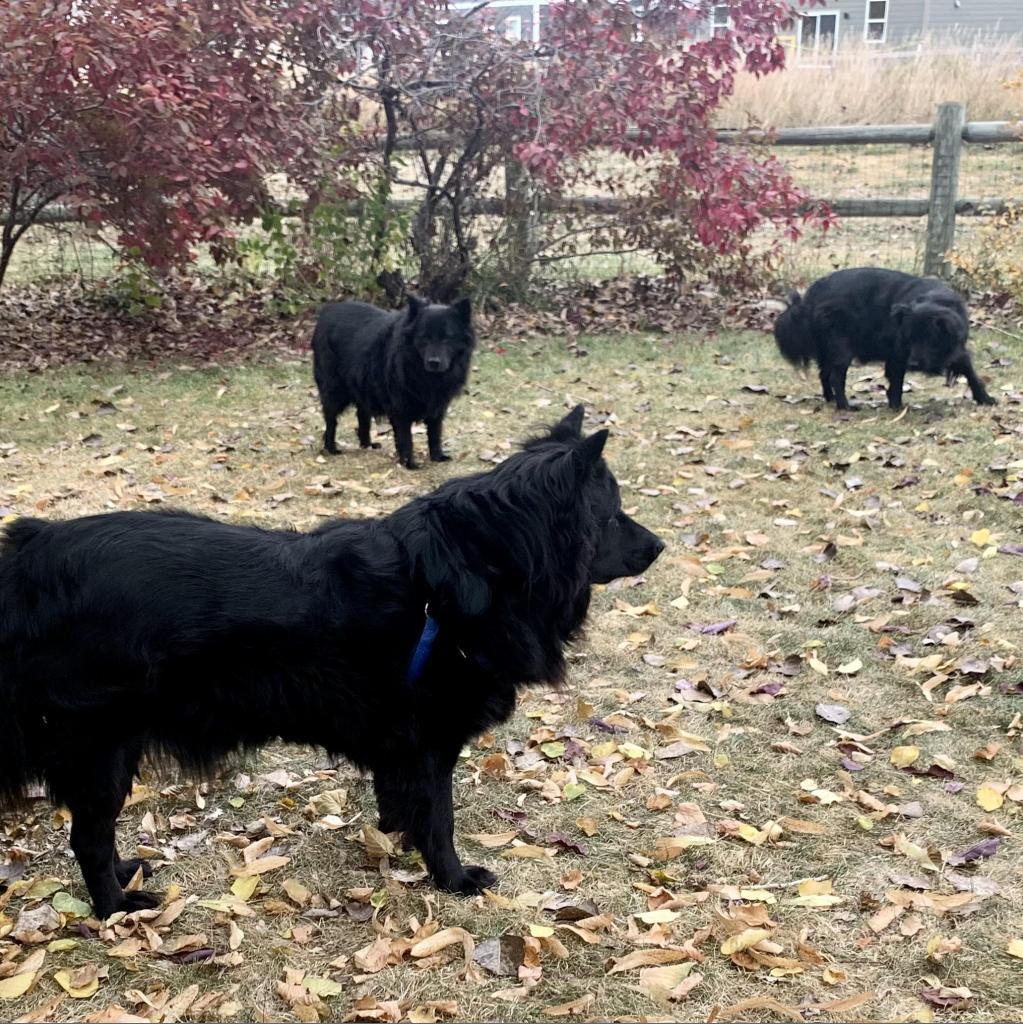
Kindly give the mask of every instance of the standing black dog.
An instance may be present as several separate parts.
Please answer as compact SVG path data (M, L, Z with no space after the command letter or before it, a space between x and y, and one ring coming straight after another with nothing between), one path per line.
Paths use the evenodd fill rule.
M805 367L811 360L817 362L824 400L835 402L838 409L850 409L845 390L847 370L852 362L884 362L888 386L888 404L893 410L901 407L904 376L907 369L946 375L950 383L959 375L966 376L975 402L987 405L996 404L975 372L966 346L969 327L966 308L960 296L939 281L879 268L860 268L837 271L813 283L802 298L792 291L787 309L776 318L774 332L780 351L789 362Z
M140 862L119 858L114 827L142 754L169 755L186 767L209 769L232 752L280 739L321 746L373 771L382 829L399 830L418 848L439 888L469 895L495 883L489 870L462 865L453 845L452 771L465 741L511 716L519 686L563 680L565 645L578 635L588 611L591 585L644 571L664 548L662 541L623 512L618 487L602 457L607 430L582 438L582 406L491 472L455 479L382 519L333 522L307 534L230 525L184 513L122 512L57 522L21 518L8 527L0 561L0 705L3 709L0 796L16 801L36 779L72 812L71 842L99 917L156 905L146 892L122 891Z
M363 448L378 447L369 439L372 417L387 417L392 425L399 462L408 469L418 468L413 455L411 429L413 422L426 422L430 460L448 461L442 449L442 424L448 405L464 388L475 343L469 299L464 298L449 306L428 304L410 295L406 309L392 313L361 302L330 303L321 310L312 340L314 371L325 419L324 450L337 455L336 420L348 405L356 405L359 443Z

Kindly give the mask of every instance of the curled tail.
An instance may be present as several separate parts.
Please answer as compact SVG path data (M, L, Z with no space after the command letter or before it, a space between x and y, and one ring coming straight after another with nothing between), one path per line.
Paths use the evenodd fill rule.
M779 350L784 358L793 365L805 368L815 358L816 350L807 316L799 292L794 290L789 293L787 308L775 319L774 334Z

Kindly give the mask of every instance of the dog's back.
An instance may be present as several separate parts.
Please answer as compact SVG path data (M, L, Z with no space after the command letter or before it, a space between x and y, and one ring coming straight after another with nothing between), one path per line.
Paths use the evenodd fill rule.
M364 358L376 343L385 343L393 334L394 328L403 313L383 310L364 302L349 301L327 304L320 310L312 340L315 373L319 384L322 375L325 381L334 375L347 373Z

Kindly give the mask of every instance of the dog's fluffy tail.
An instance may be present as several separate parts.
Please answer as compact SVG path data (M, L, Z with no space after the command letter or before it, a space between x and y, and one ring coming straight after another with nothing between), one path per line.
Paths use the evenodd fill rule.
M44 521L26 518L17 520L7 526L0 535L0 708L4 709L0 723L0 806L20 803L26 796L28 785L39 778L39 761L41 752L26 731L32 724L26 720L24 704L11 675L11 665L5 663L3 651L19 621L17 606L20 602L15 567L18 552L47 526Z
M774 326L774 335L779 349L783 357L794 365L805 368L815 357L815 347L800 294L794 290L789 293L787 307L776 319Z

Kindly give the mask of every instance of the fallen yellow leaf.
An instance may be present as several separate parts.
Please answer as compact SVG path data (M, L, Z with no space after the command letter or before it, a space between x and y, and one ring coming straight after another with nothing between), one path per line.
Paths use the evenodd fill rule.
M1002 807L1004 803L1004 798L1003 794L993 787L989 785L983 785L978 790L976 796L976 801L979 806L986 811L993 811Z
M724 940L719 950L724 956L747 949L770 937L770 930L761 928L749 928Z
M912 745L898 746L891 751L890 758L891 763L897 767L902 768L907 767L915 762L920 756L920 748Z

